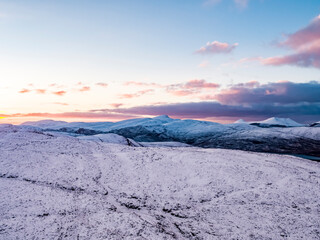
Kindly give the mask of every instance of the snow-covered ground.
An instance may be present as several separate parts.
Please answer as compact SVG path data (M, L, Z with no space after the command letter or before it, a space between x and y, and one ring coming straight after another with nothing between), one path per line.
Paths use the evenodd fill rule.
M197 239L320 239L320 163L289 156L247 152L232 150L189 148L145 148L106 143L101 141L87 141L75 137L44 133L36 129L8 125L0 127L0 239Z

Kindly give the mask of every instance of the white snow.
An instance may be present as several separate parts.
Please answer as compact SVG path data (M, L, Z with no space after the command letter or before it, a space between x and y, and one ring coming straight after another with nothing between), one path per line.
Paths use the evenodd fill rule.
M320 235L320 182L320 163L284 155L254 153L230 150L190 148L138 148L95 141L83 141L78 138L47 134L21 127L7 125L0 128L0 239L197 239L319 239Z

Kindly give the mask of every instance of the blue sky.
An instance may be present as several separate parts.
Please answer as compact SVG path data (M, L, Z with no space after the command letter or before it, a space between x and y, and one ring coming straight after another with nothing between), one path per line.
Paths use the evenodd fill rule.
M153 1L149 0L113 1L71 1L20 1L0 1L0 72L2 97L1 101L2 111L4 115L39 113L87 112L93 109L110 109L113 104L122 104L122 107L129 108L161 102L165 104L193 102L201 102L204 98L198 90L186 95L168 94L168 90L193 80L204 80L205 82L219 84L219 90L230 88L234 85L254 81L264 84L281 81L288 81L294 83L303 83L320 80L319 68L312 66L299 66L295 64L265 64L264 59L287 55L292 50L275 45L289 37L285 34L292 34L310 25L320 13L320 2L315 0L302 1L276 0L229 0L203 1L199 0ZM239 44L229 52L201 54L195 52L213 41L230 45ZM127 81L162 85L162 89L141 93L146 90L142 85L126 85ZM62 95L48 93L58 92L58 89L48 89L51 84L61 85L60 91L65 91ZM102 89L94 87L98 83L104 83L109 86ZM91 88L87 91L79 91L79 86ZM124 98L123 94L130 94L136 97ZM204 92L215 96L216 92ZM35 89L43 89L42 94ZM31 91L20 93L24 89Z

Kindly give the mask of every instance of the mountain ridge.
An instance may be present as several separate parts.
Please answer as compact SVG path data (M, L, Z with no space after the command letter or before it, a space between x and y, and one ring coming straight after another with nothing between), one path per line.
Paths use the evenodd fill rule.
M51 121L48 126L43 128L46 131L64 132L65 134L78 135L117 134L126 138L131 139L137 142L179 142L199 147L212 148L239 149L239 150L263 152L312 155L315 156L320 156L320 128L305 126L299 124L290 119L280 118L270 118L263 121L252 123L247 123L241 122L230 124L223 124L207 121L203 121L188 119L183 120L179 119L173 119L166 115L162 115L154 118L145 118L131 119L113 123L109 122L87 123L68 123L61 126L61 122L56 123ZM36 122L32 124L39 126ZM40 122L42 127L44 123Z

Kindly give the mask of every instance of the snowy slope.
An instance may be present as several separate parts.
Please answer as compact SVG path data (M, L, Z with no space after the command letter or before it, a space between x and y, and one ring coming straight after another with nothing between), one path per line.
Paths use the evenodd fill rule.
M320 226L320 194L319 190L320 167L319 163L283 155L251 153L231 150L188 148L136 148L93 141L82 141L75 137L57 136L17 129L7 129L0 132L0 239L186 239L318 239Z
M109 143L125 145L134 146L138 147L143 145L138 143L131 139L126 138L122 136L115 134L110 133L108 134L101 134L86 136L77 136L78 139L90 141L102 142Z

